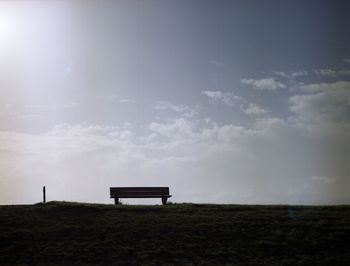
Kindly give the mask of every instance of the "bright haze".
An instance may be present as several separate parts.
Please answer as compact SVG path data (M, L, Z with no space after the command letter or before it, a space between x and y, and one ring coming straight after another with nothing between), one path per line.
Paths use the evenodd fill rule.
M169 186L173 202L268 204L350 204L350 170L350 1L322 1L265 1L147 0L119 1L0 1L0 204L36 203L41 201L42 186L47 186L47 200L58 200L109 203L109 186ZM124 201L130 203L160 203L160 199Z

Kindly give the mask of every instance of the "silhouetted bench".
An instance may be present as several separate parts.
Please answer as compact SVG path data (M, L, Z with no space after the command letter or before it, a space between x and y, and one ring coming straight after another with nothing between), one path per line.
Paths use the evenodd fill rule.
M169 187L111 187L110 190L110 198L114 198L115 205L119 203L119 198L161 198L162 200L162 204L165 205L167 201L167 199L173 196L169 194Z

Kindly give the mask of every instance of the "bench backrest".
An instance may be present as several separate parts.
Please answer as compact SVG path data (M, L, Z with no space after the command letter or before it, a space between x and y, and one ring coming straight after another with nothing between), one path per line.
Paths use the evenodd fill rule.
M110 190L110 195L111 197L130 196L138 196L144 195L144 196L148 195L152 196L157 195L162 196L169 195L169 187L111 187Z

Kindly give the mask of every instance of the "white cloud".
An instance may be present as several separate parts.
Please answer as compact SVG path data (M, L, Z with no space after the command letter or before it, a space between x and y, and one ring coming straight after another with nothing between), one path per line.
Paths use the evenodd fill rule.
M245 114L250 115L263 115L267 113L267 110L261 107L260 106L253 103L250 103L248 107L244 110Z
M290 108L293 114L289 119L291 123L300 128L313 138L322 140L322 146L324 145L342 151L350 150L350 144L349 140L350 136L350 82L339 82L332 83L322 83L305 85L303 90L310 93L298 94L289 98ZM344 159L337 157L338 162ZM327 153L329 151L323 151Z
M278 71L274 72L274 74L285 78L293 78L300 77L308 75L308 72L305 70L300 70L298 71L292 71L287 73L287 72Z
M348 81L335 81L337 82L329 83L314 83L303 85L301 87L302 91L308 93L313 94L311 93L326 92L331 92L331 93L335 91L337 93L340 91L344 91L349 90L350 86L350 82Z
M290 78L290 75L286 72L280 71L277 71L273 72L274 74L285 78Z
M286 85L282 83L277 81L273 78L265 78L261 79L242 79L241 82L245 84L252 85L255 89L260 90L275 90L281 88L286 88Z
M170 137L172 138L176 136L176 137L181 136L189 136L192 134L193 128L194 126L192 122L185 118L178 118L173 120L172 120L167 123L160 123L152 122L149 126L148 128L153 132L158 133L163 136Z
M193 121L183 118L173 119L163 123L158 123L152 122L148 128L152 133L147 138L143 138L143 143L151 146L166 149L172 154L176 154L175 148L185 149L189 148L193 151L198 151L197 156L201 157L211 151L215 151L216 152L229 150L233 148L232 144L237 145L251 139L258 138L275 137L275 135L281 133L284 129L286 133L289 127L282 119L270 117L272 118L261 118L257 120L249 127L245 127L241 125L230 124L218 125L210 119L205 119L202 121Z
M35 109L45 109L51 111L57 111L59 107L57 106L59 105L53 104L47 104L45 105L27 105L26 108Z
M23 120L27 120L34 119L42 118L45 116L38 114L22 114L24 115L19 115L18 118Z
M311 176L310 179L312 181L321 182L328 183L332 183L336 182L336 178L325 176Z
M339 125L349 125L350 82L335 82L303 85L299 94L292 96L289 101L293 118L291 123L281 118L264 116L268 110L253 103L247 104L244 99L229 92L213 91L202 92L210 101L231 106L235 103L239 103L246 114L253 115L254 121L242 124L238 122L222 123L208 118L202 119L197 115L195 119L183 116L192 108L165 102L158 102L154 108L158 110L170 110L178 114L176 118L150 122L141 131L128 124L114 126L95 124L58 125L46 133L38 135L0 132L0 172L5 177L0 181L1 185L0 202L7 203L40 201L40 195L36 198L38 186L45 183L50 190L50 199L104 202L108 203L108 186L122 186L163 185L170 186L174 196L174 201L200 201L254 203L317 203L321 198L333 203L342 198L348 200L348 193L342 188L347 182L345 177L350 170L346 160L349 150L348 131L341 130L344 141L339 146L339 138L333 133L320 140L316 134L303 134L309 125L330 123L330 128L339 129ZM334 188L334 193L326 193L323 198L315 192ZM314 132L325 135L324 127L318 126ZM184 188L196 191L195 195L185 192ZM328 154L325 147L337 147ZM19 192L10 190L9 187L20 187ZM336 182L327 177L337 176ZM81 193L75 193L78 186ZM332 199L331 194L339 195Z
M289 138L291 133L295 133L295 129L283 119L276 117L259 117L253 122L254 135L270 139L270 140L280 138Z
M110 101L115 101L124 104L133 104L137 102L133 99L128 98L124 98L119 95L115 93L103 92L99 93L97 93L97 97L100 99Z
M344 58L343 61L350 64L350 58Z
M247 136L249 131L245 128L241 126L231 125L223 125L223 126L216 128L217 138L218 142L219 141L229 142L233 140L237 140L238 138Z
M304 70L300 70L300 71L291 72L291 76L294 78L297 77L304 76L308 75L308 72Z
M232 92L228 92L214 91L209 90L205 91L202 91L201 94L206 96L209 98L209 102L212 104L217 104L219 103L224 104L229 106L233 106L239 103L241 103L245 101L244 98L236 95Z
M316 151L299 139L297 130L281 119L277 118L261 118L249 125L225 124L219 125L210 119L199 121L181 117L163 122L151 122L143 135L137 135L130 124L112 126L92 124L58 125L45 134L35 135L0 131L0 172L4 174L0 199L2 203L27 202L40 201L40 185L45 184L50 192L50 200L68 200L108 202L108 186L169 185L174 195L174 201L192 201L205 202L209 199L214 202L271 203L286 203L292 198L298 203L307 203L309 199L301 192L296 197L288 193L288 187L297 187L301 184L293 176L328 176L319 172L314 172L315 163L320 166L324 165L318 156L312 157ZM198 191L195 196L184 192L184 187ZM226 190L225 196L218 198L214 195ZM329 182L317 182L318 186L329 186ZM10 190L9 187L17 187L19 190ZM75 193L78 186L80 193Z
M163 101L157 101L155 107L154 105L154 109L159 110L164 110L168 109L172 110L176 112L185 112L189 110L189 108L188 106L180 105L176 105L169 102Z
M350 122L350 82L343 81L339 81L334 83L318 83L305 85L301 87L303 91L307 92L307 94L300 94L292 96L288 101L291 103L290 110L294 112L298 117L298 122L309 124L319 123L317 124L332 123L341 124Z
M325 69L315 70L315 73L319 75L332 77L334 78L340 76L349 76L350 74L350 70L346 69L343 69L337 70L326 68L328 69Z
M170 110L174 112L181 114L179 115L185 118L192 118L198 114L201 108L198 104L195 108L183 105L178 105L165 101L157 101L155 106L154 107L155 110Z
M119 102L122 103L128 104L132 104L136 103L136 101L132 99L124 98L126 99L120 99Z
M68 109L75 108L78 104L75 102L67 102L69 103L57 104L40 104L26 105L25 107L29 109L47 110L52 111L57 111L63 109Z

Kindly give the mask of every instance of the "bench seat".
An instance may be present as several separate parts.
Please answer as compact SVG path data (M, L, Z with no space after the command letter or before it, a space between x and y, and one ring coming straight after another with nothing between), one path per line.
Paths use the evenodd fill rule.
M115 199L115 204L119 204L119 198L161 198L162 200L162 204L165 205L167 201L167 199L173 196L169 194L169 187L111 187L110 190L110 197Z

